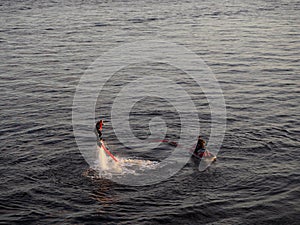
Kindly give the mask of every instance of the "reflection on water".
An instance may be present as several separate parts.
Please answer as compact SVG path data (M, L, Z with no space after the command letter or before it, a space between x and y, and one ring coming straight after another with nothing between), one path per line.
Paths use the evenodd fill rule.
M117 193L115 193L114 188L114 183L107 179L102 178L98 179L100 178L96 179L94 179L94 183L96 188L91 195L92 198L100 202L102 206L109 206L112 204L113 204L119 200Z

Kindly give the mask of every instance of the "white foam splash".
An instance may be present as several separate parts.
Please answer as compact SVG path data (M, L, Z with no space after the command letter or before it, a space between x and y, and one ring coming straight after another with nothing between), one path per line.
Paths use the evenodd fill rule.
M160 162L156 161L146 160L132 158L120 157L115 157L119 160L116 162L110 158L102 147L97 146L97 159L95 163L94 169L98 171L99 172L99 176L105 178L110 178L114 175L120 176L121 175L130 174L137 175L141 173L146 170L156 169Z
M101 148L98 146L97 145L97 149L99 164L99 168L101 168L101 170L107 170L108 168L108 161L107 156L104 151L102 147Z

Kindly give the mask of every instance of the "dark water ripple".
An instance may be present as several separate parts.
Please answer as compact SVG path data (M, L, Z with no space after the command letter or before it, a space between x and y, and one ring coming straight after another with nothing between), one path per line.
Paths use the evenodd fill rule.
M2 0L0 4L1 19L0 34L0 122L1 170L0 221L4 224L183 224L298 224L300 219L299 184L299 101L299 59L300 51L299 44L300 4L297 0L277 1L265 1L257 0L247 3L243 1L189 1L177 2L163 1L159 3L151 1L57 1L14 1ZM227 129L218 160L209 170L199 173L196 162L192 160L176 175L157 185L141 187L130 187L116 184L108 180L96 178L79 151L74 138L72 123L72 105L76 86L87 68L99 55L123 43L157 38L180 44L201 56L214 72L223 90L227 109ZM184 87L191 87L190 93L198 109L202 132L206 139L210 133L210 112L207 101L201 90L192 86L191 81L175 68L161 64L133 65L119 72L99 97L96 107L102 113L97 116L109 119L110 115L111 99L123 85L140 72L155 75L178 77L177 82ZM178 116L170 106L160 107L161 111L156 111L156 104L164 104L158 100L149 100L138 105L132 115L134 132L141 137L147 136L149 117L163 114L166 121L170 121L169 138L178 138ZM135 150L132 154L148 159L163 159L173 150L164 145L156 154ZM106 128L107 140L114 150L121 147L109 124ZM127 81L119 81L118 75L126 75Z

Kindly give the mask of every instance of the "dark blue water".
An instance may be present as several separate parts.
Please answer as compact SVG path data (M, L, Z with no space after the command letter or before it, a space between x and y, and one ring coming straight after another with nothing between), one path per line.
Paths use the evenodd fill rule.
M1 96L0 133L1 145L0 166L1 174L0 221L4 224L227 224L299 224L300 215L299 186L299 140L300 84L299 77L300 33L299 0L274 1L203 1L163 2L147 1L24 1L6 1L0 2L0 78ZM223 90L227 112L227 128L217 162L204 172L198 172L197 162L192 160L176 175L156 185L134 187L122 185L106 179L93 178L92 171L78 149L73 132L72 119L72 106L77 84L88 67L97 57L113 48L130 41L160 39L179 44L198 54L207 64L216 76ZM160 116L166 120L169 128L168 137L177 140L180 126L177 114L172 106L160 99L152 98L143 100L132 109L132 131L138 138L147 138L149 131L149 117ZM106 140L117 154L159 161L171 153L172 148L166 146L158 152L146 152L136 149L117 152L123 146L117 139L109 122L105 129ZM165 64L146 63L139 65L132 65L118 72L129 77L133 74L171 75L181 79L183 72ZM194 91L193 96L201 125L201 133L207 140L210 134L210 112L208 103L202 91ZM113 78L98 99L96 106L96 116L109 121L111 101L109 93L120 89L121 81Z

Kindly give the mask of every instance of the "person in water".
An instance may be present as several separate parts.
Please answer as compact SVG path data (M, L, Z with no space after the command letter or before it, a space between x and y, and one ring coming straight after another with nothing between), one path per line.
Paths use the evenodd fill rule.
M96 124L95 128L95 132L97 136L97 139L101 141L102 139L102 132L103 124L104 126L103 120L99 120Z
M202 138L201 136L198 136L198 141L194 151L194 154L200 157L205 156L209 156L209 154L206 150L206 148L205 143L206 143Z

